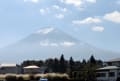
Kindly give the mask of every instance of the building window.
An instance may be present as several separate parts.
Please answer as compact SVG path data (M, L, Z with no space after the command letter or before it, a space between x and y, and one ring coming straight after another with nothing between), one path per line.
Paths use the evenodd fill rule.
M106 73L97 73L97 77L106 77Z
M2 66L1 70L5 70L4 66L3 68Z
M112 63L110 62L107 64L110 66L112 66Z
M120 76L120 72L118 72L119 77Z
M109 72L109 77L114 77L115 76L115 72Z

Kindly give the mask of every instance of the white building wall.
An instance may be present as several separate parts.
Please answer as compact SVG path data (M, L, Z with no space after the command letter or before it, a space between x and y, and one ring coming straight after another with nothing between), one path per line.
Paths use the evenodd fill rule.
M114 72L115 74L115 76L113 77L108 76L108 81L116 81L118 76L118 71L116 70L111 70L108 72Z
M97 81L107 81L108 79L108 72L96 72L99 73L103 73L107 76L101 77L97 77Z
M105 73L107 75L104 77L97 77L97 81L116 81L118 77L118 70L109 70L111 71L106 71L96 72L99 73ZM115 74L115 76L111 77L109 76L109 72L114 72ZM119 74L119 76L120 76L120 75Z

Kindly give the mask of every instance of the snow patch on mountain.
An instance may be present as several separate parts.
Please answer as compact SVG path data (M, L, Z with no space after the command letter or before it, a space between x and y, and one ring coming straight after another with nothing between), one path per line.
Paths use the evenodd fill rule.
M39 30L36 32L34 33L37 34L44 34L45 35L54 31L55 29L52 27L47 27L49 28L44 28Z

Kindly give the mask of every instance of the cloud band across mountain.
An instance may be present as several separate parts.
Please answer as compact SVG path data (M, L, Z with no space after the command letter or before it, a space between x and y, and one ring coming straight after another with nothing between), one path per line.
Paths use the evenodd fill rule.
M58 47L58 46L69 47L76 45L76 43L74 42L67 41L56 43L57 42L52 42L48 40L43 40L45 41L40 41L40 46L47 47L47 46Z

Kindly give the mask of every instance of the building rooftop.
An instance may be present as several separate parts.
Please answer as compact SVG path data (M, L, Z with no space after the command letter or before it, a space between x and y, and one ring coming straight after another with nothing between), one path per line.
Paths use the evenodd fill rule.
M32 65L30 66L23 67L26 68L41 68L35 65Z
M14 64L0 64L0 67L16 67L18 65Z
M96 69L99 70L107 70L116 69L120 69L120 67L114 66L107 66L102 68Z

